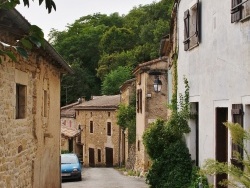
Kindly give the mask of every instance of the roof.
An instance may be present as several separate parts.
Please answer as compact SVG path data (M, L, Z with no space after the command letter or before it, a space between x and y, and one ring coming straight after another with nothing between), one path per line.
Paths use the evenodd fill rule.
M130 79L124 82L120 87L120 91L121 91L125 88L126 88L134 83L136 80L135 78L131 79Z
M141 71L144 72L142 71L146 72L150 70L150 66L161 62L167 62L168 58L168 57L165 56L157 59L156 59L146 62L140 64L133 70L133 74L135 75ZM165 71L165 69L163 70L159 69L158 71L163 72Z
M120 104L120 95L106 95L102 96L94 96L92 100L87 101L75 106L74 108L78 110L84 109L91 110L113 110L117 109L119 104Z
M82 102L83 101L79 99L77 102L73 103L70 104L65 106L61 107L61 117L75 118L75 111L74 107Z
M67 127L68 126L62 125L61 128L61 134L67 137L71 138L76 136L81 133L80 132L80 131L76 129Z
M13 34L14 35L22 36L29 33L29 29L31 26L31 24L15 9L6 10L4 9L0 9L0 26L6 28L11 29L15 31ZM44 50L43 48L39 48L39 50L43 50L49 54L47 54L45 55L51 57L54 61L49 63L54 64L61 68L68 73L73 73L73 71L71 68L56 50L45 40L44 43ZM10 23L10 20L14 25L15 23L15 28L11 27L9 23Z

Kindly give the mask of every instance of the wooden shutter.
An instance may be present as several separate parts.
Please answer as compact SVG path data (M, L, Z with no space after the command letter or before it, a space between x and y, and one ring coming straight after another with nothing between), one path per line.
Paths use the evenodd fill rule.
M241 104L232 104L232 109L231 113L232 115L232 119L233 123L237 123L241 125L243 128L243 105ZM243 169L243 166L241 162L237 161L237 159L235 159L234 154L232 153L237 152L241 155L242 158L243 156L243 148L242 148L237 145L233 143L232 144L232 148L231 159L231 163L240 168Z
M139 112L142 113L142 89L140 89L139 92Z
M137 113L139 113L139 89L137 90L136 103Z
M233 23L239 21L242 17L242 6L240 5L242 2L242 0L232 0L232 4L231 15L231 23Z
M189 10L186 10L184 13L184 49L186 52L189 48L190 39L189 38L189 16L190 18Z
M198 1L200 0L198 0L197 4L197 8L196 21L196 38L197 36L196 40L197 44L201 42L201 2Z

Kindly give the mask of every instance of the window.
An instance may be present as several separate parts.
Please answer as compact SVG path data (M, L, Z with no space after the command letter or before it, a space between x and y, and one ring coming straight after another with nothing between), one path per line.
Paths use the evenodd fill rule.
M25 85L17 84L16 85L16 119L24 119L26 115L26 87Z
M48 97L47 92L48 91L44 90L44 101L43 112L43 116L46 117L47 117L48 103Z
M137 144L137 148L139 152L140 150L140 140L138 140Z
M201 40L201 30L200 25L201 17L200 10L201 4L199 1L189 9L184 12L184 42L183 40L184 46L184 50L186 51L198 46Z
M250 17L250 0L232 0L231 3L231 23L237 22L243 19L249 19Z
M108 112L108 117L110 117L110 112Z
M101 149L98 149L98 162L101 162Z
M93 121L90 121L90 133L93 133Z
M111 136L111 122L107 122L107 135L110 136Z
M137 111L138 113L142 113L142 89L138 89L137 92Z

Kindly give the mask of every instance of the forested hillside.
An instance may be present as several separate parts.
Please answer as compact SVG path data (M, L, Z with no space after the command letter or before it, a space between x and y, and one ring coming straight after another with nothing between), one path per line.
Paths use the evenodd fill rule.
M67 91L67 103L75 102L79 97L84 96L88 99L93 95L110 94L115 94L119 93L119 87L124 81L133 77L132 70L139 64L159 57L159 46L161 38L169 32L169 24L173 0L162 0L162 1L148 5L133 8L127 15L120 15L116 13L108 15L98 13L91 15L81 17L72 24L68 25L68 29L60 32L55 30L51 31L50 36L50 42L54 47L72 67L75 72L73 75L67 75L62 78L62 93L61 97L62 105L66 105L66 89Z

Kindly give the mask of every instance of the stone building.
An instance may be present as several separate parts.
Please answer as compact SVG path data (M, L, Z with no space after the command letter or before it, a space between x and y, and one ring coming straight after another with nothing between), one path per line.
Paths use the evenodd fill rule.
M128 169L134 169L135 161L135 143L132 143L132 141L129 141L128 137L129 131L134 131L132 130L128 130L128 128L124 130L121 130L120 152L121 153L120 158L121 163ZM135 78L125 81L120 88L121 98L121 104L125 105L126 106L131 105L132 104L135 97Z
M167 67L168 65L166 56L161 58L157 59L147 62L140 64L134 69L134 73L136 80L136 159L135 170L138 171L143 172L147 171L150 164L149 159L144 147L142 137L145 130L149 125L149 124L153 122L158 118L166 120L168 115L167 110L168 93L167 92Z
M220 162L225 162L234 164L239 167L240 166L235 159L233 153L236 151L241 152L238 148L233 145L230 133L223 124L223 122L233 122L241 124L245 129L249 129L250 119L250 95L249 84L250 76L249 72L250 54L250 33L250 1L239 1L235 0L229 1L223 0L219 1L201 0L199 1L188 0L184 1L175 1L172 18L172 29L170 34L173 44L172 51L176 53L178 76L177 84L178 88L177 93L182 93L186 90L183 81L183 75L187 78L190 87L189 91L191 108L192 112L196 114L197 118L189 121L191 132L186 135L186 142L192 158L196 163L197 166L202 166L206 159L214 159ZM209 177L209 182L216 187L222 187L217 183L221 180L231 178L224 174ZM174 66L170 69L174 70Z
M81 142L83 145L83 158L84 166L107 166L107 167L119 165L120 161L119 153L120 137L120 128L117 124L116 115L118 107L120 103L120 95L114 95L112 96L94 96L90 101L86 101L80 104L75 106L76 114L76 122L79 126L82 132L81 135Z
M76 153L81 160L82 160L82 152L81 133L80 128L78 124L76 122L76 113L74 108L77 104L78 105L84 101L84 99L83 98L79 98L77 102L61 107L61 151L64 152Z
M34 49L29 52L29 57L26 59L15 53L18 62L13 62L10 58L1 56L2 63L0 65L0 107L1 111L0 120L0 187L30 188L32 187L40 188L44 187L59 188L61 184L60 177L60 79L63 73L71 73L72 70L57 52L45 40L44 48ZM0 9L0 41L8 44L14 44L16 40L28 33L30 25L26 19L16 10L6 10ZM0 46L1 50L4 47Z

